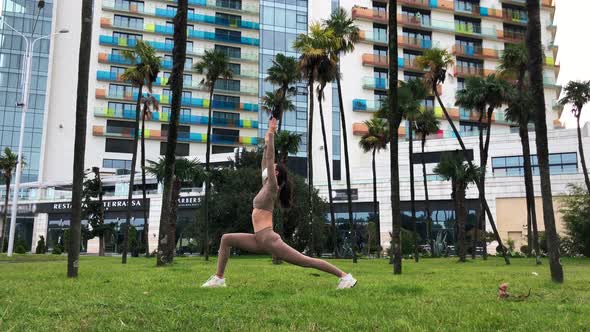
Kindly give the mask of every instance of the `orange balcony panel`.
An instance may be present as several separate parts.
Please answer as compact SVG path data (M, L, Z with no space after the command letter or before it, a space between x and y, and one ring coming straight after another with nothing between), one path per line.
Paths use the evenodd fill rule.
M503 10L502 9L488 8L488 17L492 17L502 19L504 16Z
M112 27L112 24L111 19L103 17L100 19L100 23L101 27L105 28Z
M134 13L142 13L142 11L140 11L139 6L136 4L131 3L129 6L129 12Z
M386 56L377 56L373 54L369 54L367 53L362 55L362 64L365 65L381 67L387 67L388 63L388 60Z
M398 130L398 136L401 137L405 137L406 133L406 128L404 127L399 127Z
M425 9L430 9L430 7L429 0L400 0L397 2L403 5L404 4L417 7L421 7Z
M460 117L460 112L458 108L448 108L447 111L449 115L452 119L459 119Z
M453 11L454 9L454 1L448 0L438 0L438 8L443 9L445 9Z
M104 136L104 126L93 126L92 131L93 136Z
M98 88L97 88L95 92L95 97L98 98L105 98L106 96L106 89Z
M367 134L368 132L368 126L363 123L353 123L353 135L357 136L361 136Z
M564 123L563 125L559 119L555 119L554 121L553 119L553 125L554 129L560 129L564 128Z
M106 53L102 53L102 52L98 54L98 61L102 63L107 63L108 61L108 54Z
M398 23L400 23L406 25L410 25L420 27L422 27L422 24L421 19L417 18L414 16L410 16L406 15L398 14L397 19Z
M541 5L542 3L542 6L548 7L555 8L555 1L553 0L542 0Z
M352 10L352 18L355 19L359 18L371 20L383 23L387 23L388 19L388 16L386 12L376 10L364 7L359 7L355 6Z

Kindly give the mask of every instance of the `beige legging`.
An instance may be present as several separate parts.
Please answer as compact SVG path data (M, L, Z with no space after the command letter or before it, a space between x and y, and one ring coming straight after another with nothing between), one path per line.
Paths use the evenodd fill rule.
M271 228L266 228L254 234L244 233L229 233L222 236L219 250L217 271L216 275L222 278L230 255L230 247L238 248L253 253L269 253L280 259L292 264L307 268L313 268L341 277L345 276L344 272L328 262L306 256L284 243L278 234L274 232Z

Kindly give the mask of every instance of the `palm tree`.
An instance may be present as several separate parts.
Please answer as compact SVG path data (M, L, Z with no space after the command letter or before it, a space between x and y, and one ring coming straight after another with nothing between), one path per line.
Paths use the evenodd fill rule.
M475 259L476 253L476 248L478 243L479 231L485 224L485 217L483 203L481 203L485 197L485 172L487 164L493 113L495 109L501 107L506 100L507 93L509 86L506 81L491 74L484 78L478 77L468 78L465 83L465 89L457 91L456 105L468 109L476 109L479 114L478 120L479 138L480 166L482 170L481 175L479 196L481 207L478 221L475 226L473 242L472 259ZM485 142L483 135L485 126L486 135ZM486 122L484 125L484 113Z
M283 108L288 100L288 95L295 93L296 89L293 85L300 80L301 74L297 66L297 60L293 57L286 56L282 53L278 53L272 62L272 66L267 71L268 76L264 80L278 86L277 93L277 99L282 100L284 103L276 103L277 107L274 111L273 115L278 119L278 132L281 132L283 113L287 109Z
M313 126L314 104L314 86L318 73L317 73L320 62L329 56L328 50L333 49L335 40L333 30L329 29L323 29L319 23L312 23L308 34L299 34L294 42L293 47L297 52L301 54L298 65L298 68L301 73L302 78L307 80L308 88L309 114L308 135L307 139L308 187L310 212L308 217L310 225L312 224L313 208L313 157ZM315 247L315 237L312 231L311 238L311 247Z
M216 50L206 50L200 61L193 67L197 73L206 76L202 79L201 84L209 89L209 101L210 99L208 114L207 140L206 147L206 161L205 168L208 175L210 168L211 129L212 121L212 105L213 95L216 83L220 79L230 79L234 76L229 64L229 59L226 54ZM206 180L205 195L205 260L209 261L209 234L208 230L209 226L209 209L210 187L210 181L208 176Z
M413 151L413 140L414 122L420 112L420 101L427 97L427 91L422 81L416 79L412 79L402 85L401 89L407 90L408 91L402 94L408 97L400 98L400 107L403 108L402 112L404 116L408 121L408 129L409 141L408 145L409 159L410 185L411 207L411 215L413 226L414 248L414 258L417 263L419 260L419 253L418 238L416 213L415 202L414 174Z
M185 158L180 158L175 161L174 176L174 182L171 193L171 200L173 207L170 212L172 216L172 220L176 220L176 215L178 200L180 196L180 190L183 184L187 184L191 186L200 185L202 184L205 178L205 173L201 164L198 159L194 159L190 160ZM165 157L161 157L156 161L147 160L150 165L146 166L146 171L155 177L160 184L165 179L166 169L166 162ZM170 242L171 247L176 248L176 236L174 236ZM176 226L174 222L173 226L174 230L173 234L176 235Z
M4 179L5 183L5 199L4 203L3 212L2 226L0 234L0 253L2 253L4 249L4 236L6 229L6 224L8 209L8 204L10 189L12 178L12 174L16 167L18 162L18 155L12 152L10 148L6 147L4 150L4 154L0 156L0 172ZM23 157L21 163L22 167L26 165Z
M145 158L145 121L151 119L152 111L159 111L159 101L152 95L149 92L147 96L142 96L140 103L142 106L142 115L141 138L141 160L142 182L142 194L143 202L142 206L144 219L144 227L143 236L145 244L145 250L146 257L150 255L149 247L148 243L149 239L149 229L147 205L145 202L147 202L146 185Z
M402 274L401 228L402 224L400 206L399 178L398 131L402 118L399 108L398 93L398 46L397 11L397 0L389 0L388 5L388 53L390 61L388 62L389 76L389 91L388 98L391 102L388 105L388 117L390 140L390 169L392 218L392 233L391 231L393 274Z
M67 270L67 277L74 278L78 276L78 273L81 231L81 221L84 172L84 166L86 139L88 96L88 88L92 39L93 7L93 0L83 0L81 12L81 33L79 51L77 86L76 116L74 150L72 194L72 207L70 227Z
M319 84L317 88L317 95L319 107L323 142L326 171L327 177L329 205L330 209L331 224L333 245L333 253L335 258L337 255L337 231L335 223L334 207L332 193L332 178L330 168L330 160L329 156L323 111L323 105L322 101L325 97L324 90L327 84L335 79L338 74L338 70L337 63L326 56L319 64L317 72L317 79ZM356 262L356 250L353 254L353 261ZM353 224L350 231L354 231L354 226Z
M467 211L465 204L466 196L466 189L470 183L478 183L480 176L480 168L470 163L466 163L463 155L458 151L455 153L446 153L442 155L441 162L434 168L434 173L440 175L446 180L451 180L452 184L452 196L455 203L455 211L458 229L457 240L459 251L458 255L460 262L466 262L466 254L465 231Z
M446 72L449 66L453 65L454 62L451 55L445 50L437 48L433 48L425 51L423 56L419 56L416 61L419 67L428 70L424 76L425 82L434 94L461 148L465 155L467 150L463 141L457 129L441 99L437 89L439 85L444 83L446 76ZM507 251L503 244L487 202L484 196L481 200L493 230L495 238L499 245L504 257L506 264L509 265L510 261ZM483 188L481 188L480 182L477 182L478 191L481 192ZM471 167L473 162L467 160Z
M425 109L419 113L415 120L415 131L421 140L421 159L425 199L425 205L427 228L427 236L431 249L432 255L434 255L434 242L432 239L432 223L428 193L426 166L424 158L426 140L429 135L437 134L440 128L433 109Z
M261 105L262 109L273 116L281 112L281 118L283 113L290 111L295 111L296 107L290 99L286 98L282 98L282 93L280 89L275 91L270 92L266 92L265 94L261 99Z
M289 154L297 154L299 150L299 146L301 142L301 134L299 134L287 131L283 131L275 133L275 146L278 155L278 159L281 163L286 164L287 162L287 158Z
M558 102L562 105L573 104L572 112L576 119L577 123L578 146L579 150L580 159L585 180L586 187L589 194L590 194L590 180L584 156L580 123L581 113L584 105L590 102L590 81L585 81L581 82L577 81L569 81L565 88L566 95Z
M340 7L338 10L333 11L329 19L324 21L324 25L331 29L337 46L330 50L333 58L341 56L354 51L355 44L360 40L360 29L354 24L354 20L348 16L346 10ZM352 196L348 147L348 141L346 121L341 86L341 76L339 64L338 65L338 74L336 77L339 105L341 120L341 126L343 142L345 169L345 173L347 189L347 203L349 218L349 223L353 224L352 201ZM380 246L380 232L376 235Z
M552 280L559 283L563 282L563 269L560 261L559 244L559 238L556 230L549 167L549 159L545 104L543 78L543 51L541 39L540 1L536 0L526 0L528 19L526 41L529 59L528 64L528 69L530 80L530 90L532 94L533 107L535 111L535 124L537 155L540 173L541 190L543 205L543 215L550 267Z
M387 122L381 118L376 117L372 119L364 122L368 129L367 133L363 135L358 144L365 153L372 152L373 192L373 211L376 224L376 233L380 235L380 222L379 211L377 203L377 182L375 157L376 153L387 148L387 145L389 141L389 135Z
M138 40L136 45L131 51L127 50L123 51L123 56L128 60L135 64L134 66L127 68L121 76L121 80L130 82L134 86L138 87L138 92L136 104L134 130L134 135L132 151L132 158L129 183L127 203L126 219L123 236L123 242L122 263L126 265L128 246L128 239L131 215L133 190L135 177L135 171L137 159L137 145L139 137L139 127L144 85L150 93L152 90L152 85L157 78L160 68L160 57L156 56L156 51L152 46L145 42Z
M517 77L517 81L516 86L509 95L508 100L508 107L505 112L506 119L519 125L519 133L523 154L524 178L526 195L527 213L527 234L534 236L528 236L528 242L529 248L534 248L537 266L541 264L535 199L530 151L529 134L528 126L534 114L530 107L532 103L525 79L527 69L528 59L527 49L525 44L519 44L515 45L509 45L502 54L499 67L501 75L510 78Z
M176 14L174 18L174 28L173 67L169 83L172 96L170 104L171 112L168 130L164 164L162 204L162 209L161 213L156 266L162 266L173 263L175 248L173 241L167 240L175 238L176 212L177 202L172 200L175 182L174 178L176 157L175 159L178 134L178 127L180 114L183 82L183 78L186 56L187 24L188 0L178 0L178 4Z

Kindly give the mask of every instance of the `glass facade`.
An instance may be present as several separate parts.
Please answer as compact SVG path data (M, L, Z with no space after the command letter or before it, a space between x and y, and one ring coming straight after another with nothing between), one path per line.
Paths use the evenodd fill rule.
M21 108L15 105L22 102L23 85L24 81L21 74L26 46L24 39L6 26L1 26L0 31L0 147L10 147L16 154L18 150L21 115ZM33 53L30 87L30 94L28 105L29 110L26 116L23 151L23 156L27 165L23 170L21 182L33 182L38 180L46 98L50 40L41 40L36 43ZM46 0L44 8L38 14L37 1L25 0L1 0L0 10L5 22L28 37L34 39L51 33L53 6L53 0Z
M267 93L276 89L269 83L264 81L268 68L272 67L272 62L276 54L280 53L297 58L300 57L292 47L297 35L302 33L306 35L308 27L307 20L308 16L307 1L297 0L268 0L260 2L260 49L259 96L263 97ZM307 153L307 109L308 105L307 96L307 86L300 82L297 86L297 94L291 98L296 108L294 112L286 112L283 117L282 129L287 131L301 133L301 143L297 157L305 157ZM259 136L263 137L268 127L269 116L264 112L260 112L259 119Z
M524 160L522 155L518 156L492 157L492 162L493 176L524 176ZM578 172L577 152L572 152L570 153L549 153L549 169L551 175L568 174L574 174ZM531 155L531 164L533 175L537 176L539 175L539 171L537 155Z

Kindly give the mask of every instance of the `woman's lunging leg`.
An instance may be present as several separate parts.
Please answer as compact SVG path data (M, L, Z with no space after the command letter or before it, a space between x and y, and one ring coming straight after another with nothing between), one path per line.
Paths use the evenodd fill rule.
M242 233L229 233L223 235L221 239L219 251L218 256L218 262L216 276L223 279L224 272L230 255L230 251L232 247L247 251L253 253L259 253L263 250L259 245L254 234Z
M256 233L256 239L258 240L260 247L279 258L288 262L288 263L308 268L314 268L334 275L340 278L346 276L346 273L339 269L335 266L325 261L309 257L302 254L285 243L282 240L279 235L274 232L270 231L263 234Z

